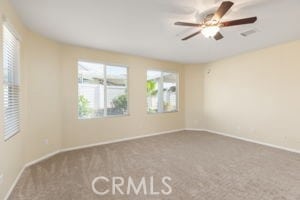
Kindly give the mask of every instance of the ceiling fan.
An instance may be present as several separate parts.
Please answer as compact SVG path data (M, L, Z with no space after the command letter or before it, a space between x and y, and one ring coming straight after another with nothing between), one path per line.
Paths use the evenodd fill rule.
M204 23L198 23L180 22L176 22L175 25L191 27L199 27L200 30L182 39L184 41L189 39L201 33L207 38L213 38L216 40L220 40L224 38L224 36L220 33L220 29L224 27L227 27L241 25L254 23L257 21L257 17L253 17L235 20L222 22L220 21L222 18L229 10L234 4L233 2L229 1L223 1L219 8L218 9L214 14L210 14L206 16L203 22Z

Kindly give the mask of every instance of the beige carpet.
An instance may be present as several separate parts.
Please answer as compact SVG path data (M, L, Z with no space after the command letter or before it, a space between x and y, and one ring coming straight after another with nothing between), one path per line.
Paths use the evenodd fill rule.
M204 200L300 200L300 155L251 143L203 132L184 131L141 139L106 145L63 153L30 167L25 171L9 199L14 200L91 200L97 199L114 200ZM111 195L99 196L93 193L91 185L93 179L98 176L105 176L109 178L113 176L132 177L138 181L144 176L149 177L154 176L154 190L160 190L163 186L160 181L160 177L167 176L172 178L170 184L172 188L172 194L168 196L164 195L124 195ZM100 191L111 186L108 184L97 184L96 186Z

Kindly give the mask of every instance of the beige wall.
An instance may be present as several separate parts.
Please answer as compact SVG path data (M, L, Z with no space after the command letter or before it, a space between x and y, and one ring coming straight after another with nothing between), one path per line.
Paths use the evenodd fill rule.
M64 46L62 53L62 68L63 82L62 86L63 94L63 147L69 147L94 143L136 136L158 132L184 128L184 70L182 65L169 62L165 62L149 59L104 51L94 50L70 46ZM78 59L107 63L108 64L119 64L128 66L129 70L129 116L104 118L87 120L81 120L77 119L77 63ZM180 94L179 111L175 113L155 114L147 114L146 101L146 70L154 68L179 72L180 81L179 96Z
M204 87L203 83L204 79L204 71L203 69L205 65L197 64L199 65L184 65L185 71L185 126L186 128L195 129L201 129L203 128L204 120L203 115Z
M24 61L27 68L27 77L26 81L28 86L28 132L25 139L26 142L25 147L26 152L25 159L25 163L41 157L46 154L60 149L61 145L62 124L61 107L61 77L60 54L61 48L59 44L31 32L29 32L24 40Z
M20 69L21 91L21 131L16 135L7 141L3 140L4 136L3 131L3 100L1 95L0 96L0 134L0 174L4 174L3 182L0 186L0 199L3 199L13 182L24 165L26 163L59 149L61 145L61 112L60 77L61 73L60 62L60 45L54 42L30 32L27 28L23 26L21 21L17 16L15 11L11 6L8 0L0 0L0 13L5 16L21 37L21 65ZM2 45L2 22L1 20L0 41ZM0 58L0 69L2 69L3 61L1 55ZM44 143L45 139L49 140L48 146ZM0 94L4 91L0 86ZM0 76L0 82L3 81L1 74ZM2 54L2 48L0 48L0 55Z
M26 72L25 74L26 68L24 67L21 72L21 117L21 125L22 129L20 133L12 138L8 141L4 143L4 136L3 129L4 131L3 122L3 99L1 95L0 100L0 131L1 134L0 139L0 174L4 175L2 184L0 184L0 199L4 199L3 198L6 192L24 164L23 144L24 136L26 133L27 128L26 117L25 117L27 113L25 103L26 105L26 97L27 99L26 90L27 90L25 82ZM18 32L21 36L26 35L26 31L20 21L15 14L14 11L8 3L9 2L1 0L0 3L0 9L1 15L5 15L9 20L10 23L14 25L14 27ZM0 56L0 63L1 75L2 75L3 56ZM2 44L2 16L0 19L1 23L0 34L1 39L0 44ZM3 81L3 77L4 76L0 76L0 83L4 82ZM0 87L0 94L4 93L3 92L3 87ZM0 55L2 55L2 48L0 48ZM21 60L23 57L23 52L21 55ZM23 47L20 51L24 52Z
M300 111L300 60L299 56L300 48L300 41L293 42L254 52L234 57L206 65L204 72L205 76L204 81L204 104L203 108L205 121L204 128L212 130L219 131L238 136L285 147L300 150L300 119L299 115Z

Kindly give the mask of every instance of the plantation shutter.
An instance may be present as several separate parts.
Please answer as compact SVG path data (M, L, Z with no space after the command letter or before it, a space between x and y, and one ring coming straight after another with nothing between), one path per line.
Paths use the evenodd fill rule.
M19 132L20 128L19 105L19 94L20 90L19 81L19 42L15 35L10 31L9 27L4 24L3 27L3 68L4 72L3 83L3 89L4 111L4 139L6 140L14 135Z

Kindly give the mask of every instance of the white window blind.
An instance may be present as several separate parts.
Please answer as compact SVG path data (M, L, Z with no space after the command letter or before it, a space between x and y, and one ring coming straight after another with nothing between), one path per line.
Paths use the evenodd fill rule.
M3 89L4 111L4 139L6 140L19 132L20 128L19 105L19 94L20 90L19 85L19 42L15 35L11 32L8 26L3 25L3 68L4 72L3 83Z

